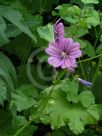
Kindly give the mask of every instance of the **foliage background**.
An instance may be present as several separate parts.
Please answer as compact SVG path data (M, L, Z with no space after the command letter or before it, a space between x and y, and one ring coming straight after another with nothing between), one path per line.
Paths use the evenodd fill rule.
M100 114L100 120L94 125L86 125L83 133L81 134L78 133L79 136L83 135L96 136L102 136L102 121L101 123L102 115L102 57L101 58L102 52L102 1L100 0L61 0L22 0L0 0L0 136L17 136L17 132L31 119L32 119L37 109L37 108L42 110L43 102L39 107L38 101L43 98L40 94L43 90L36 88L38 87L33 86L27 75L26 66L29 57L32 52L37 49L48 46L48 42L52 40L53 38L52 24L60 17L65 26L65 37L72 37L76 41L80 42L83 53L84 54L81 60L87 59L88 57L89 60L82 63L83 64L78 63L78 69L76 69L75 75L79 75L83 78L94 83L92 89L95 99L89 94L89 100L88 97L84 100L87 101L88 98L89 103L84 103L84 106L88 104L96 102L96 104L99 104ZM55 135L64 136L74 136L75 134L71 131L67 125L62 126L61 121L57 127L56 124L53 119L58 120L58 113L55 113L55 115L50 114L52 115L48 122L49 115L45 115L40 118L38 118L29 125L18 135L27 136L57 136ZM62 95L61 95L57 88L51 97L51 100L58 99L59 101L56 106L52 108L46 107L45 112L50 109L50 111L59 107L58 111L63 111L62 115L65 117L64 112L68 111L64 108L60 109L61 104L65 103L63 94L67 95L65 91L67 85L64 83L62 91ZM37 73L37 64L41 59L42 55L46 58L46 54L42 50L41 54L37 54L35 59L31 65L31 70L34 78L41 84L49 86L53 83L43 80ZM51 76L52 68L48 65L46 60L43 63L42 71L44 76ZM86 90L86 88L79 84L79 92L82 92L82 90ZM47 123L55 126L55 130L52 129L50 125L46 125ZM77 129L77 126L75 133L81 132L81 128ZM70 96L71 101L75 101L74 97ZM44 92L48 98L48 96L46 89ZM76 109L75 114L78 113L77 108ZM94 117L96 114L94 111L93 113ZM84 127L79 124L80 127ZM99 55L99 57L95 56ZM60 86L58 83L58 87ZM76 88L76 84L74 88Z

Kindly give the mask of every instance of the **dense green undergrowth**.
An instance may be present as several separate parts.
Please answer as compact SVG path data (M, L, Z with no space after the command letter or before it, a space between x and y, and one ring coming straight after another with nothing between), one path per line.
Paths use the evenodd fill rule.
M57 136L76 136L74 135L83 136L102 136L102 8L102 0L72 0L68 1L56 0L10 0L0 0L0 136ZM53 24L60 18L62 19L59 21L64 23L65 37L68 38L73 38L74 41L80 43L81 50L83 55L80 59L77 59L77 67L74 73L71 73L65 70L61 70L59 67L56 71L48 64L47 59L48 57L44 49L48 47L48 43L54 41L54 35ZM87 87L81 84L77 80L79 77L92 83L92 87Z

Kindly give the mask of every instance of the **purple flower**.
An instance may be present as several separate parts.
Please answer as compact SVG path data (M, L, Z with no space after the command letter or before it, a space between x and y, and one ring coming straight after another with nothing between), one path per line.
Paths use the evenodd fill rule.
M56 22L54 25L54 32L55 40L57 40L64 37L64 27L63 23L59 23L60 19L57 21Z
M81 56L80 44L77 42L74 43L72 38L62 38L61 37L60 42L54 41L56 42L50 43L49 42L49 47L45 49L45 52L49 55L48 62L48 63L54 67L61 67L63 69L67 68L70 72L73 72L75 67L77 67L76 62L76 58L82 57Z
M87 81L80 78L78 78L78 81L87 87L91 87L93 84L92 83Z

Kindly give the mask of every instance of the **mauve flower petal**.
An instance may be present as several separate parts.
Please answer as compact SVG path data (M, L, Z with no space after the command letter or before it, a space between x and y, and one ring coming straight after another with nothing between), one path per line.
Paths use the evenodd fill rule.
M73 43L73 47L75 47L80 48L80 44L78 42L74 42L76 43Z
M66 59L62 61L63 63L61 65L62 70L63 69L69 67L70 67L70 61L67 59Z
M55 25L58 24L61 19L60 17L55 23Z
M82 54L80 50L76 50L78 51L72 51L69 53L69 57L72 56L73 58L77 58L81 57Z
M69 58L71 66L70 64L70 67L74 68L77 67L76 60L73 58Z
M45 52L48 54L53 56L54 54L54 56L59 55L60 55L60 49L59 51L58 47L56 43L54 44L50 43L48 48L45 49Z
M59 38L58 44L59 42L58 47L62 52L67 52L68 44L68 42L66 38L61 38L60 40Z
M54 28L55 28L55 32L57 33L60 32L58 33L63 32L63 33L61 33L64 37L64 26L63 23L59 23L57 24L56 24Z
M53 65L53 67L59 67L62 63L61 59L60 59L56 57L49 57L48 59L48 63L51 65Z
M75 51L80 50L80 44L78 42L74 42L76 43L73 43L72 47L70 48L70 52L71 52Z
M56 57L60 56L59 52L56 52L58 51L51 49L53 48L48 47L50 48L46 48L45 51L46 53L52 56L56 56Z
M67 40L67 51L68 51L72 48L73 44L73 40L74 39L70 38L65 39Z
M59 39L64 37L64 27L63 23L59 23L59 19L55 24L54 26L54 30L55 40L57 40L58 42Z
M74 73L75 69L74 71L74 68L70 68L72 67L68 68L67 68L69 72Z
M63 69L67 68L66 67L65 63L63 62L62 61L61 68Z

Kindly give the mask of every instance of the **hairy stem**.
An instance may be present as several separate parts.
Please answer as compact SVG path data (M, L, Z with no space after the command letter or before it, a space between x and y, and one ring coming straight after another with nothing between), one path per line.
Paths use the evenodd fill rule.
M85 80L86 80L86 76L82 65L81 61L79 61L82 72ZM80 59L79 58L79 60L80 60Z
M36 113L34 117L30 120L22 127L13 135L15 136L19 136L24 130L26 128L36 119L38 118L41 113Z
M53 92L55 85L56 84L57 84L64 75L66 72L66 70L64 70L60 72L57 79L55 80L54 85L53 85L48 97L48 99L46 99L45 105L43 107L41 112L39 111L36 112L34 116L33 114L33 117L22 127L12 136L19 136L25 129L26 128L36 119L40 117L47 105L50 97ZM45 99L44 98L44 100L45 100Z
M102 54L98 54L100 55L97 55L93 57L87 59L81 60L80 60L76 63L81 63L79 62L83 63L82 62L90 61L91 60L99 57L102 56Z
M93 83L94 83L97 77L97 75L101 61L101 57L100 56L98 63L95 73L93 77Z
M102 33L102 29L100 27L100 30L96 39L94 45L94 50L96 48L98 41Z

